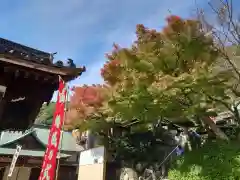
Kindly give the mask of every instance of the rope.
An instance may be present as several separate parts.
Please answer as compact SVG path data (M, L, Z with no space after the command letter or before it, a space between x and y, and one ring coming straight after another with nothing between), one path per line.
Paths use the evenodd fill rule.
M66 86L67 90L66 95L65 103L64 111L64 119L63 124L61 128L60 144L60 148L58 148L58 154L59 158L57 160L57 166L56 171L55 180L57 180L58 176L59 169L60 163L60 158L62 146L63 138L63 134L64 126L66 118L66 112L68 108L68 103L67 104L66 102L68 102L69 95L69 90L68 86ZM62 76L59 76L59 80L64 80L60 77Z
M160 164L159 166L161 166L168 158L178 147L178 145L164 158L164 159Z

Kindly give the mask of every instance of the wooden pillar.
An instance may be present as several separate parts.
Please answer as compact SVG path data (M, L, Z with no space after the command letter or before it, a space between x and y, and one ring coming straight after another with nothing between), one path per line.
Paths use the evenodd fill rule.
M27 167L15 167L13 171L12 176L9 178L8 179L9 168L8 166L5 170L3 180L9 180L7 179L14 180L28 180L29 178L30 173L31 169Z
M19 167L15 167L12 174L11 178L8 178L8 175L10 167L8 167L10 166L6 167L4 174L4 176L3 180L8 180L9 179L13 180L17 180L17 176L18 176L20 172L20 168Z
M6 100L5 96L6 90L6 86L4 86L0 85L0 122L2 119L2 115L4 111L4 108L6 104Z
M5 167L1 167L3 168L0 168L0 180L3 180L5 171Z
M6 105L6 101L4 97L0 102L0 121L2 121L2 117L4 110L4 109Z
M76 178L76 168L74 167L60 167L59 172L58 179L55 180L75 180Z
M9 170L10 167L8 165L5 169L3 177L3 180L7 180L7 178Z
M40 174L41 169L39 168L32 168L31 171L30 175L29 180L37 180Z
M16 180L29 180L30 175L31 171L31 168L27 167L20 167L19 170L18 175Z

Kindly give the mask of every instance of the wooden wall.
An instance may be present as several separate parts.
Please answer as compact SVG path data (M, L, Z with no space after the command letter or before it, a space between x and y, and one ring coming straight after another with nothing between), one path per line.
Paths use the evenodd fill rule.
M5 171L4 175L3 180L9 180L7 179L16 180L28 180L30 176L31 172L31 168L25 167L17 167L15 168L11 177L12 178L8 178L9 168L8 166L6 169L5 167Z
M41 169L40 168L22 167L15 167L15 168L12 175L11 180L37 180L40 174ZM77 180L76 172L76 168L74 167L69 167L63 166L65 167L60 167L58 177L56 180ZM2 169L3 171L0 175L0 180L8 180L7 176L9 172L9 166L7 167Z
M0 129L8 129L21 130L26 129L31 126L35 119L43 103L51 100L54 90L57 89L58 83L58 77L54 76L49 76L49 74L43 74L39 72L21 68L0 63L0 85L3 85L7 87L6 92L4 96L0 102ZM24 98L24 100L16 101L20 98Z

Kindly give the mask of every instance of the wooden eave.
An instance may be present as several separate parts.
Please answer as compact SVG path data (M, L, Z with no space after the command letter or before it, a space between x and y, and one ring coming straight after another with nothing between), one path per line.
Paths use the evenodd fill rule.
M53 64L49 65L38 63L31 61L24 60L19 58L9 56L9 55L0 54L0 61L2 62L9 63L15 65L20 66L31 69L40 71L54 75L58 75L62 76L63 79L68 81L73 79L80 75L81 75L81 73L85 71L85 67L78 68L64 67L59 67Z

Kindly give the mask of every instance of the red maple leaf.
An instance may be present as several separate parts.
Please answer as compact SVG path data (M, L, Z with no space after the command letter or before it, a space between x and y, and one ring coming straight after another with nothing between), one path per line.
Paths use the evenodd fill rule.
M175 15L171 15L172 16L168 16L166 19L167 22L170 23L176 23L174 22L182 20L179 16Z

